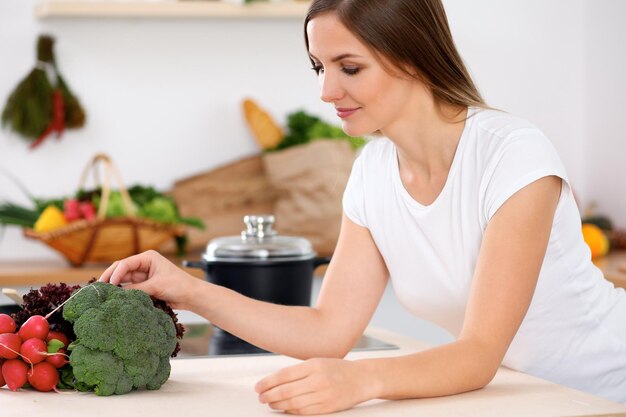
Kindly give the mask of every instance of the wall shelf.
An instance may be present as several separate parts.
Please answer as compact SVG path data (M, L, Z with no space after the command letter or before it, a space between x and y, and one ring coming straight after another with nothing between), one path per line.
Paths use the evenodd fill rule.
M255 2L243 5L234 4L215 0L191 1L137 1L77 0L43 0L36 6L35 15L40 19L63 17L102 17L113 18L117 17L166 18L172 17L193 18L304 18L310 2L304 0L272 2Z

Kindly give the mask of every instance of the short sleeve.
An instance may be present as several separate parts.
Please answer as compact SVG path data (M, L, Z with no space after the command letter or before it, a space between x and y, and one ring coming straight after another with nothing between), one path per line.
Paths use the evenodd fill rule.
M364 197L363 161L364 157L362 153L355 161L343 195L343 210L346 216L353 222L363 227L367 227L365 218Z
M551 143L539 130L529 129L524 133L506 141L495 154L490 164L490 169L486 170L482 183L484 195L483 213L488 222L501 206L513 195L518 191L541 178L548 176L556 176L562 178L564 189L569 186L565 170L555 148Z

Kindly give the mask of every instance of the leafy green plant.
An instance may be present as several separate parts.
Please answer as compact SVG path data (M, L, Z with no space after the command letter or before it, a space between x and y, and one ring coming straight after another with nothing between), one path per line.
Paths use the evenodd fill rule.
M327 139L348 140L355 150L365 144L365 139L361 137L352 137L346 134L340 127L329 124L317 117L300 110L292 113L287 116L287 124L288 132L278 146L267 151L276 151L299 145L305 144L317 139Z

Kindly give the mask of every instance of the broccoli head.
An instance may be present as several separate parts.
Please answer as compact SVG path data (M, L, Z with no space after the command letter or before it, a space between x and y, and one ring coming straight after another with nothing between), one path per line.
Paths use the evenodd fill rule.
M169 378L170 368L169 358L176 346L176 328L170 316L154 306L152 301L146 293L138 290L124 290L111 284L97 282L85 287L63 306L63 317L73 323L74 329L77 339L69 346L70 354L70 362L76 382L93 388L97 395L123 394L138 388L157 389Z

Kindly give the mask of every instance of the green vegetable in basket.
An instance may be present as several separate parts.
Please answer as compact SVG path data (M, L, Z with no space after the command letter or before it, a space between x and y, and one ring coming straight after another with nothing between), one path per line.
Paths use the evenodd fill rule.
M109 196L109 200L106 212L104 217L110 218L123 217L128 215L127 209L122 196L121 192L117 191L111 191ZM101 203L101 195L95 193L93 197L93 202L96 207L99 207Z
M149 218L156 221L170 224L177 223L179 217L175 203L171 197L159 196L150 200L140 207L138 214L139 216Z
M39 212L35 209L31 209L7 202L0 204L0 225L13 225L32 228L39 217Z

